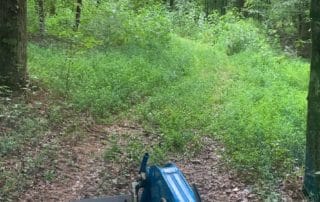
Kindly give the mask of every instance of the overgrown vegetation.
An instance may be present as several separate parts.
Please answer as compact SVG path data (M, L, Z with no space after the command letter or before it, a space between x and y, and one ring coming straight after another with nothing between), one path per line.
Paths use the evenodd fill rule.
M28 47L29 55L28 61L31 80L42 83L49 89L65 97L68 104L79 111L92 113L97 120L111 122L124 117L140 123L148 130L157 131L153 135L160 143L150 148L157 160L165 160L166 153L187 152L191 154L201 149L201 136L208 136L221 141L226 147L225 157L233 168L243 175L244 180L274 183L279 179L301 167L304 160L306 96L308 71L308 62L275 48L279 38L269 38L270 28L266 29L253 18L245 18L237 11L229 11L224 15L203 13L200 5L193 3L183 4L182 0L175 4L175 9L169 9L157 3L147 6L128 1L91 3L86 0L83 9L81 24L78 32L73 31L73 16L72 5L59 0L55 8L56 15L47 16L46 24L47 34L40 40L32 40ZM46 120L36 120L25 117L19 117L20 126L9 131L0 127L0 155L4 156L12 152L20 151L27 144L38 144L39 139L37 134L43 134L43 127L48 127L53 122ZM6 109L7 105L0 103L1 112L0 119L6 120L0 126L9 125L25 108ZM133 161L138 160L137 155L147 149L134 139L126 152ZM29 5L29 31L32 36L38 31L36 14L32 1ZM116 160L118 154L121 150L114 136L114 147L107 149L104 155L105 160ZM54 170L43 175L49 180L54 177ZM256 5L248 0L247 6L251 12ZM50 117L57 121L55 109L51 109ZM263 188L266 195L270 194L271 187Z

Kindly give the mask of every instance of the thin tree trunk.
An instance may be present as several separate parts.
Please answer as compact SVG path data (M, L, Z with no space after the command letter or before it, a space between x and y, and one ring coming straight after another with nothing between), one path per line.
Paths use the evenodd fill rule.
M77 31L79 27L80 23L81 14L82 4L82 0L77 0L76 6L76 10L75 23L75 31Z
M306 58L311 58L311 47L310 43L306 43L311 39L310 31L309 33L310 27L310 22L308 22L305 12L305 9L310 6L308 2L299 2L298 7L299 5L299 11L297 15L297 24L296 26L298 31L297 36L296 36L298 40L304 41L304 43L299 44L298 48L297 46L298 54L298 55L303 57Z
M56 15L56 0L50 0L49 3L49 12L50 16L52 16Z
M0 86L9 86L12 90L17 90L25 86L27 76L26 69L26 45L27 41L26 22L26 0L0 0Z
M169 5L171 9L174 9L174 0L170 0Z
M239 12L242 12L243 9L245 4L245 0L237 0L236 2L236 6Z
M320 201L320 0L311 0L311 14L312 22L311 20L312 40L312 53L311 66L308 99L307 131L306 134L306 161L305 168L304 187L305 193L316 201Z
M44 0L36 0L36 7L38 15L39 23L39 32L42 37L45 33L45 15L44 4Z
M222 11L220 11L221 15L225 15L226 14L226 10L227 4L228 3L227 0L221 0L220 10Z
M209 15L209 5L208 1L210 0L205 0L205 14L207 19Z
M96 7L99 7L100 3L101 5L101 0L97 0L96 3Z
M216 10L220 15L224 15L226 13L226 9L227 1L225 0L206 0L207 4L207 10L206 15L208 15L214 10Z

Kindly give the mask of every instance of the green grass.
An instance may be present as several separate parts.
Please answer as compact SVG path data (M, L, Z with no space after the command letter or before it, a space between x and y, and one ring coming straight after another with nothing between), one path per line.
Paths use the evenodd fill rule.
M244 51L232 56L227 56L228 54L206 45L184 40L183 44L188 44L195 57L194 67L188 76L171 86L164 89L153 96L139 107L142 122L160 128L161 133L165 134L163 138L165 149L183 151L190 149L190 143L195 143L193 149L198 149L197 141L201 135L210 135L221 140L227 148L225 157L232 160L232 165L243 174L266 180L270 180L292 171L295 166L302 166L304 161L306 94L308 75L308 64L297 59L293 59L282 55L278 56L269 49L266 55L265 50L256 51L252 50Z
M50 87L64 95L67 95L78 108L83 109L87 109L100 116L117 113L128 108L136 103L153 94L158 88L174 82L187 73L191 66L192 55L185 55L185 57L178 57L176 47L162 47L162 50L143 50L138 47L133 48L129 46L126 50L114 49L107 51L92 51L81 53L66 52L56 48L41 48L35 45L30 45L29 50L31 53L29 59L30 72L35 77L41 78Z
M29 64L31 76L42 81L49 87L66 96L70 102L80 110L89 110L98 117L112 120L120 114L132 118L157 132L160 142L154 151L161 152L163 157L166 152L186 152L191 153L201 148L200 137L204 135L219 139L226 147L225 157L231 160L231 165L246 176L247 180L254 179L271 180L293 171L294 166L302 166L304 160L306 96L309 64L296 58L291 58L275 51L268 45L265 35L250 21L241 20L230 16L226 16L197 36L198 40L188 40L172 34L169 44L146 47L130 45L102 50L89 50L78 52L59 47L40 47L34 44L29 44ZM113 158L114 150L106 152L106 158Z
M219 118L216 125L212 127L221 132L220 134L228 149L228 153L232 158L235 164L238 169L250 174L256 174L263 178L271 178L280 174L291 172L294 166L302 166L304 159L305 131L306 105L306 95L308 75L308 64L295 59L279 57L271 53L263 56L261 52L255 52L249 51L234 56L231 60L238 68L232 78L233 82L224 94L222 98L223 102L223 106L219 113Z

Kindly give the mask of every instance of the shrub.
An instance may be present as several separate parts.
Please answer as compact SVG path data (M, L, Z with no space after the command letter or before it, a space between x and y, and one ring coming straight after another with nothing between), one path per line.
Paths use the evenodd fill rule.
M100 5L102 8L95 12L93 17L91 10L88 10L87 16L90 16L81 26L82 31L87 35L93 36L97 39L103 41L106 46L115 46L132 44L144 47L148 47L157 44L162 44L166 45L169 41L171 30L171 25L169 20L163 7L156 5L143 8L138 11L135 11L130 8L130 3L123 1L116 3L108 2Z

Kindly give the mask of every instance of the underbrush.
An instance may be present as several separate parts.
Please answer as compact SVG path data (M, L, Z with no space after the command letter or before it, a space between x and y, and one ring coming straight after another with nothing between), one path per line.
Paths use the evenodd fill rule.
M132 14L137 21L124 29L134 30L138 28L137 39L129 38L125 35L109 33L110 37L121 37L116 39L109 39L117 45L106 41L95 50L86 49L79 51L72 49L51 46L44 48L34 44L29 44L29 67L33 79L40 79L49 87L65 96L74 106L83 111L90 111L98 117L111 120L121 113L143 123L145 127L156 131L161 143L154 149L165 157L167 152L177 152L192 153L201 148L200 136L206 135L221 140L226 146L225 158L250 182L262 180L273 181L279 177L292 173L297 167L301 167L304 159L306 95L308 75L307 63L295 58L291 58L272 49L265 34L250 20L244 20L230 13L221 17L212 14L209 22L192 26L197 32L192 35L193 41L167 32L159 32L162 43L157 42L157 30L175 22L167 22L167 17L161 18L161 22L157 25L155 15L166 15L157 9L158 13L153 15L147 11ZM149 15L150 19L144 34L142 18ZM102 42L104 30L97 30L97 40ZM121 12L115 16L124 27L127 21L122 21ZM89 26L89 22L83 27L84 33ZM115 21L110 26L118 25Z
M142 101L147 97L153 94L160 87L166 86L177 81L188 74L192 64L193 58L192 54L178 44L174 45L169 45L160 50L145 50L138 47L131 47L120 49L114 49L107 51L89 51L72 55L64 50L53 48L41 48L36 45L29 45L30 56L29 57L30 71L34 79L39 78L43 81L50 87L71 99L75 106L82 110L88 110L101 117L114 114L127 109L131 106Z
M226 147L225 157L232 167L236 169L243 178L251 183L258 183L264 191L264 196L270 194L274 188L276 180L301 169L304 161L307 83L308 79L308 63L275 51L269 45L265 36L249 21L240 20L234 17L226 16L217 23L217 27L212 28L214 35L199 36L206 44L198 43L183 39L183 44L188 45L195 58L190 74L178 82L158 92L139 107L140 120L150 127L157 127L163 135L163 151L180 151L189 153L199 148L198 137L204 135L209 135L222 141Z
M283 56L278 57L273 54L268 54L264 55L260 52L247 51L232 57L232 63L237 66L234 74L232 77L233 82L222 96L223 106L219 111L219 118L213 128L220 132L220 136L224 141L228 149L228 153L232 158L233 162L237 169L248 175L254 174L264 179L271 179L276 176L281 176L285 173L289 173L304 164L304 159L306 108L306 95L308 77L307 64L296 59L290 59Z

